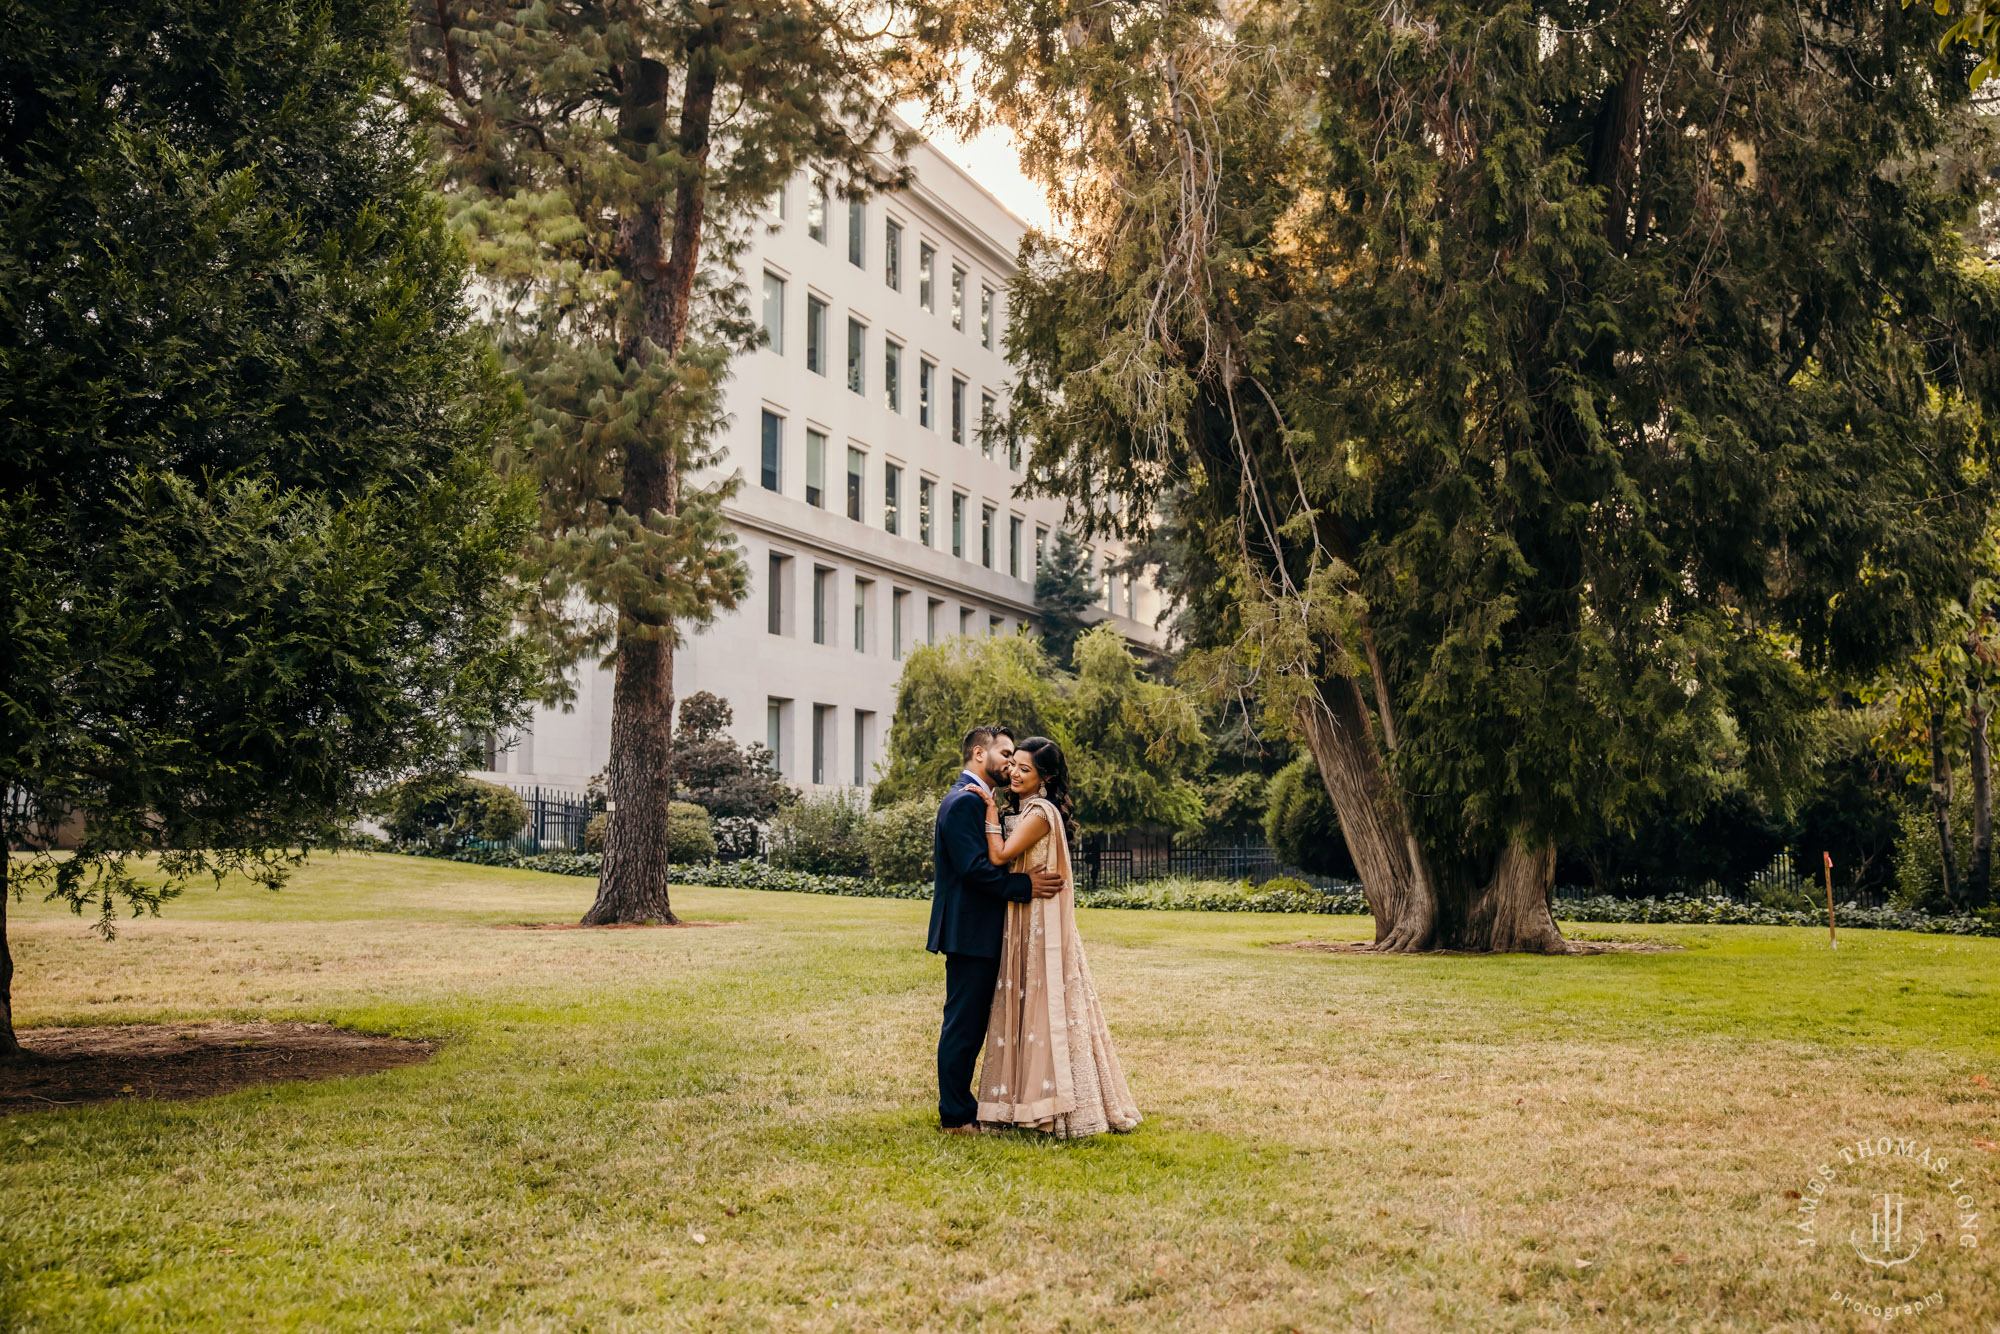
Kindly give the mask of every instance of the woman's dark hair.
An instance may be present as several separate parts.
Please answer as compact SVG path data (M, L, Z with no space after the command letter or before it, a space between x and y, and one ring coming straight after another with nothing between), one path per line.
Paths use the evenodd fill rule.
M1073 853L1078 843L1066 757L1058 743L1049 738L1037 736L1020 741L1016 747L1016 754L1029 756L1042 782L1042 795L1052 803L1062 815L1066 836Z

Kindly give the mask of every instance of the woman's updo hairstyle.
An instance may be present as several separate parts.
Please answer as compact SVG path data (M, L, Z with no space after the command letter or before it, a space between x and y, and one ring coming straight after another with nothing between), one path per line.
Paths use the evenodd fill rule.
M1035 735L1018 743L1015 753L1028 755L1042 783L1041 795L1050 801L1062 815L1068 840L1074 848L1077 838L1067 761L1060 745L1052 739Z

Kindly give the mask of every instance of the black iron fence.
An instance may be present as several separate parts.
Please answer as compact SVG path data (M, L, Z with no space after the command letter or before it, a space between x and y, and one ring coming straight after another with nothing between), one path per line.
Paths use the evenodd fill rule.
M1267 844L1245 844L1227 847L1176 846L1109 847L1086 844L1079 857L1079 885L1086 890L1121 888L1140 882L1165 879L1216 881L1248 881L1257 885L1281 876L1293 877L1322 888L1336 884L1333 880L1285 866Z
M1558 885L1553 892L1557 900L1590 898L1604 893L1616 898L1723 897L1738 903L1803 908L1824 906L1826 891L1822 879L1796 870L1789 853L1780 853L1770 864L1743 883L1732 885L1712 879L1677 878L1642 881L1635 877L1623 877L1617 883L1600 888L1592 885ZM1835 901L1873 908L1885 906L1888 896L1882 888L1856 888L1835 883Z
M532 787L512 786L513 790L522 798L528 809L527 822L511 842L512 848L525 853L559 851L582 852L585 848L586 829L593 813L585 794L572 790L536 786Z

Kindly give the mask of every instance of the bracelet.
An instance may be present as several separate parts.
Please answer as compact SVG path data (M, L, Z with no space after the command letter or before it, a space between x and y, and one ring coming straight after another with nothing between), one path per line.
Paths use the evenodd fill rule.
M986 824L985 831L989 833L998 833L1002 832L1002 827L998 824Z

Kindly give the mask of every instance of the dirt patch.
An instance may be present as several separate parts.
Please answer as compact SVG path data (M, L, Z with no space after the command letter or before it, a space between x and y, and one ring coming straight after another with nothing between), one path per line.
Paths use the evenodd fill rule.
M297 1023L216 1023L188 1025L125 1025L21 1030L19 1038L30 1057L0 1064L0 1114L127 1099L190 1099L207 1097L258 1084L367 1074L426 1060L434 1053L432 1043L356 1033L329 1025Z
M1398 954L1379 953L1369 941L1334 942L1308 940L1269 946L1276 950L1347 955L1368 955L1378 957L1422 957L1444 955L1462 955L1470 957L1495 957L1481 952L1450 950L1437 950ZM1677 952L1685 948L1679 944L1646 940L1570 939L1568 955L1595 955L1613 953L1652 953Z
M615 923L596 925L573 923L499 924L493 929L515 931L561 931L580 930L589 931L675 929L718 927L729 924L721 922L691 921L679 921L671 923Z

